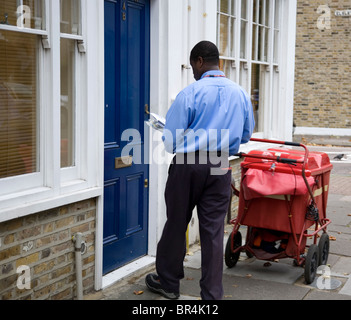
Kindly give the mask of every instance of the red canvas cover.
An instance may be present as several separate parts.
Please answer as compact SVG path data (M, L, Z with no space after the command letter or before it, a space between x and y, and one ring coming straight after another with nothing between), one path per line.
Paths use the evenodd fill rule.
M245 174L241 184L241 190L243 191L245 200L249 200L255 198L272 195L303 195L308 192L307 187L304 180L302 176L293 174L282 173L269 171L265 171L257 169L248 169ZM309 184L312 188L315 183L314 177L308 177L307 179Z

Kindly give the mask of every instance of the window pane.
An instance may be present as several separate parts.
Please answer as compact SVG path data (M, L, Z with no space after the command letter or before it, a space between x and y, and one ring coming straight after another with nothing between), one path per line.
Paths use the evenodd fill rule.
M220 3L220 12L223 13L229 14L229 1L227 0L221 0Z
M228 56L228 26L229 20L227 16L220 15L220 42L219 47L220 55L224 56Z
M246 19L247 21L247 0L242 0L241 3L241 17L242 19Z
M265 21L264 16L265 18L265 2L264 0L260 0L259 7L259 24L264 25Z
M266 62L267 62L268 46L268 39L269 41L268 33L268 29L264 27L259 27L259 61Z
M230 36L231 40L231 44L230 55L231 57L235 57L235 38L234 40L235 34L235 18L230 19L231 21L231 28L230 32L231 32Z
M81 1L79 0L60 0L61 10L61 33L63 33L75 35L81 35Z
M240 54L240 58L244 59L247 58L246 55L246 42L247 26L247 22L243 21L241 21L241 35Z
M271 2L267 1L266 2L266 6L265 10L266 8L265 17L265 26L268 26L266 27L270 26L270 7L269 3Z
M75 84L75 40L72 40L61 38L61 166L62 168L74 166L75 164L75 112L75 90L74 92Z
M232 0L231 3L231 15L234 16L236 15L235 0Z
M45 30L45 4L44 0L0 0L0 24L5 24L13 26L44 30Z
M259 0L253 0L253 21L256 23L258 23L259 11Z
M274 44L273 61L274 63L278 63L279 47L279 32L280 31L276 30L274 32Z
M275 10L274 27L277 29L281 28L280 27L280 0L275 0Z
M248 91L248 72L247 63L245 62L241 62L240 64L240 68L239 83L244 89Z
M38 48L38 41L37 36L13 32L0 31L0 178L4 178L8 177L37 172L38 168L38 112L37 108L38 92L37 80L38 70L37 56Z
M259 128L258 126L259 122L260 96L260 90L263 88L260 88L260 65L258 64L252 64L252 68L251 87L251 97L254 113L255 120L256 124L254 132L258 132Z
M269 33L270 29L269 28L265 28L265 40L264 53L264 57L263 61L268 62L269 54L270 43L269 41L270 39L269 35L270 37L270 31Z
M252 60L258 60L258 29L257 25L253 25L253 29L252 38L253 42L252 49Z
M220 66L219 64L220 70L224 72L227 78L232 80L235 81L235 71L234 67L235 65L235 61L231 60L229 60L221 59L220 62Z

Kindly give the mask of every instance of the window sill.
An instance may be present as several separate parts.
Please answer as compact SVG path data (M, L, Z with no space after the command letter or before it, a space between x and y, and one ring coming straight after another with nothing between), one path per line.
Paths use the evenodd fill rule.
M46 30L35 29L29 28L23 28L11 25L4 24L0 24L0 30L8 31L12 31L25 33L37 35L46 36L48 34Z
M16 194L6 197L0 197L0 223L6 221L30 215L35 213L44 211L81 201L101 196L103 192L103 187L93 187L82 190L78 190L74 192L70 192L69 194L55 194L53 190L49 188L38 188Z

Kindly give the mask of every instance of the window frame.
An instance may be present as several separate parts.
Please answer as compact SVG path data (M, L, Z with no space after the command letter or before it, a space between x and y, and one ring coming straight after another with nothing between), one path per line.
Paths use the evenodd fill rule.
M231 60L230 54L231 52L235 52L236 48L236 43L235 38L232 34L232 30L234 29L234 34L237 29L237 24L238 16L237 7L238 6L234 5L234 10L232 7L233 1L236 5L236 0L228 0L229 5L228 8L229 13L222 12L221 9L221 0L217 0L217 42L219 42L220 36L220 29L221 17L225 17L227 18L229 22L227 28L228 26L227 35L227 55L223 55L223 57L225 57L229 60ZM220 50L220 44L218 43Z
M85 148L86 143L82 133L85 132L83 116L84 116L83 105L87 105L84 102L83 92L86 92L87 88L83 80L82 74L84 71L84 59L82 56L85 52L85 40L84 36L86 31L85 26L85 20L82 18L85 17L86 4L85 0L81 0L80 14L81 24L80 34L72 34L62 33L60 27L60 42L62 38L76 42L74 60L75 91L73 96L74 102L74 109L75 113L73 134L74 136L74 165L72 166L60 168L61 174L61 183L62 187L72 186L81 182L79 181L86 179L83 175L81 168L83 158L82 153ZM61 22L61 6L60 8L60 24Z
M97 100L103 107L103 96L99 93L103 88L103 82L99 84L98 91L91 96L88 89L92 84L93 80L87 77L88 71L99 72L97 77L104 78L96 66L92 66L92 57L99 58L103 57L103 46L95 49L90 56L90 63L86 54L87 20L87 14L94 20L103 18L102 5L90 2L91 7L98 8L99 13L88 7L87 0L81 0L81 35L68 35L60 33L60 1L44 0L45 6L45 30L28 29L5 25L0 25L0 30L21 32L34 34L38 36L38 89L40 93L37 100L39 105L37 130L39 130L38 143L40 150L38 155L39 165L38 172L12 177L0 179L0 191L7 190L0 194L0 222L48 209L93 197L101 196L102 190L101 166L103 165L103 157L99 155L94 156L98 151L99 146L103 151L103 137L99 134L103 119L96 105ZM75 96L77 109L76 110L76 164L74 168L61 168L60 158L61 154L60 111L61 107L60 70L60 40L62 35L76 42L76 92ZM92 39L95 33L102 35L104 30L99 28L96 30L90 30ZM93 123L93 119L98 121L96 129ZM98 41L99 46L102 41Z
M0 190L7 190L2 193L0 191L0 204L3 199L7 199L17 192L32 189L44 187L44 181L43 164L44 158L43 151L43 142L44 138L42 134L43 117L42 107L43 103L43 79L44 73L43 54L44 56L43 47L43 39L48 39L49 34L48 29L47 17L49 12L48 0L44 0L46 20L45 30L34 29L30 28L23 28L15 26L3 24L0 24L0 31L15 32L34 35L38 36L37 43L37 56L38 64L37 85L37 89L39 93L37 97L37 136L38 142L36 146L38 150L37 154L38 156L36 160L38 164L38 171L32 173L4 178L0 179Z

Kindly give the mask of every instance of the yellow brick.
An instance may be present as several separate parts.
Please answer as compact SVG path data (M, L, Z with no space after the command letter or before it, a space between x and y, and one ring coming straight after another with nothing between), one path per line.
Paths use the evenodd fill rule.
M21 227L22 227L23 223L23 219L17 219L10 221L7 228L8 231L12 231L17 229Z
M44 233L48 233L53 231L53 223L51 222L43 226L43 231Z
M71 288L67 288L67 289L53 296L52 297L53 300L65 300L72 299L72 290Z
M84 233L85 232L89 231L89 223L90 222L86 223L76 226L71 229L71 233L74 234L78 232Z
M83 265L85 265L95 261L95 255L92 255L88 257L84 259L83 260Z
M19 245L3 250L0 251L0 261L4 260L9 258L20 254L20 245Z
M52 270L54 268L55 264L54 260L50 260L52 261L45 262L38 265L34 267L34 274L39 274L46 271Z
M7 245L14 242L14 234L10 234L4 237L4 245Z
M39 259L39 253L37 252L25 257L21 258L16 261L16 267L18 268L20 266L25 265L29 265L38 261Z
M70 217L69 217L59 220L55 222L55 225L57 229L65 227L74 223L74 217L72 216Z
M52 284L48 286L47 286L43 288L42 288L34 293L34 299L37 299L48 295L55 290L55 286L56 285Z
M64 267L53 271L52 275L52 279L54 279L66 274L69 274L71 272L72 266L70 265L68 265Z
M68 207L66 206L67 207L63 207L59 209L59 215L64 215L68 213Z
M39 248L41 247L49 244L55 240L55 237L53 235L49 235L51 236L43 237L41 238L36 240L36 247Z

